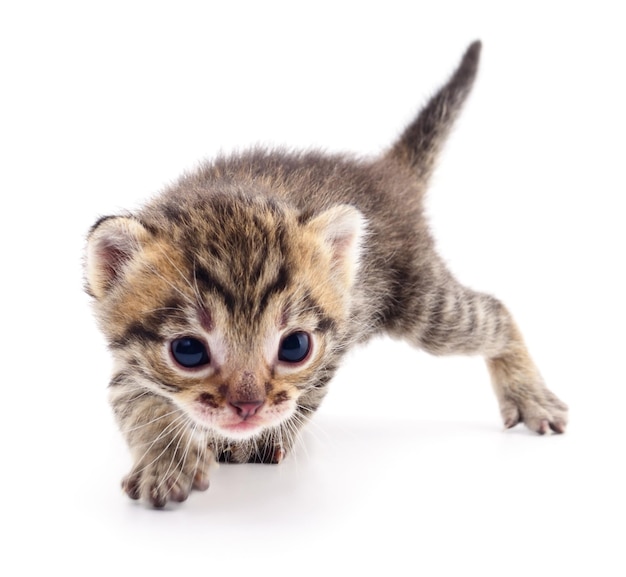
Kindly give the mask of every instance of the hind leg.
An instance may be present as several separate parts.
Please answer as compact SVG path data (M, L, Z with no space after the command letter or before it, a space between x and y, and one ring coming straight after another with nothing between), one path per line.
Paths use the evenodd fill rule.
M537 433L544 434L551 430L557 433L564 433L567 422L567 406L548 389L529 354L520 332L505 306L492 296L470 290L448 276L423 298L409 333L409 339L422 348L433 354L480 354L485 358L505 426L509 428L521 422Z

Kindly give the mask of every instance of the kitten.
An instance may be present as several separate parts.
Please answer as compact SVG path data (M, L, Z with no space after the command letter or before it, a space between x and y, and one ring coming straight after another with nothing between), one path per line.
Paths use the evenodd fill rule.
M384 156L368 162L346 156L257 150L209 162L159 195L136 214L100 218L89 234L86 255L87 290L94 298L95 311L116 362L110 386L111 405L135 460L122 485L131 499L143 498L156 507L186 499L191 489L207 489L209 465L214 461L278 463L292 446L298 430L316 410L344 353L353 345L383 332L408 341L433 354L479 354L485 357L506 428L521 422L540 434L565 431L568 407L546 388L507 309L494 297L471 290L458 283L437 254L423 214L422 199L439 151L472 86L478 66L480 43L471 44L454 74Z

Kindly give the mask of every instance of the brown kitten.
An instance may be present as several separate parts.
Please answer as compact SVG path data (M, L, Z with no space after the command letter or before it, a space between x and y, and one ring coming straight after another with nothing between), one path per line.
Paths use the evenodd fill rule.
M344 156L257 150L213 161L160 194L136 214L103 218L90 230L85 268L89 293L93 296L97 316L116 362L110 389L113 408L136 463L122 485L131 498L143 498L160 508L169 500L184 501L192 488L208 488L208 467L213 460L278 463L293 444L296 433L318 407L343 354L354 344L383 332L405 339L434 354L479 354L485 356L506 428L521 422L540 434L565 431L568 408L545 386L508 311L496 298L460 286L437 254L423 215L422 199L438 153L472 85L477 69L481 43L471 44L457 70L386 154L370 162Z

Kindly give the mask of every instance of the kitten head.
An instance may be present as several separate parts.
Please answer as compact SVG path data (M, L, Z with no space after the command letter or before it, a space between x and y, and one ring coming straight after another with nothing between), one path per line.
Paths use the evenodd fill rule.
M342 329L352 304L351 291L358 266L360 241L365 226L360 212L343 204L307 217L288 207L264 199L237 195L206 195L194 197L190 195L154 203L137 216L108 217L97 222L89 235L86 258L87 291L94 297L97 316L117 362L114 382L166 397L202 427L227 438L246 440L291 418L307 396L326 384L328 368L348 337Z

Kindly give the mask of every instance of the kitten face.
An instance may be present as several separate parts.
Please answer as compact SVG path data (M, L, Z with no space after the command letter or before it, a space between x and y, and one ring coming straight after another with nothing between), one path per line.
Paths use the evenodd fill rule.
M91 234L88 253L88 283L97 301L97 311L120 370L151 392L167 398L203 429L234 440L250 438L291 418L301 396L317 385L320 373L343 337L336 328L342 325L349 310L349 290L357 263L358 241L363 225L357 210L340 205L306 222L297 212L254 200L244 203L216 197L214 201L180 206L176 219L161 215L155 219L113 218L101 222Z

